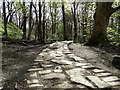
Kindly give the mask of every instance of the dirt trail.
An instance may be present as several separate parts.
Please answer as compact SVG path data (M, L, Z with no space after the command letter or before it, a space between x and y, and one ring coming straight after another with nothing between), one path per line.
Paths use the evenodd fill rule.
M18 84L20 85L16 87L21 89L19 90L28 90L30 89L25 89L23 88L27 86L29 87L33 87L37 88L33 85L36 85L42 87L46 86L47 88L51 87L52 88L61 87L66 88L76 88L74 87L81 88L85 88L86 90L90 89L94 87L104 87L100 85L101 80L99 83L94 80L94 78L100 77L100 79L104 77L113 76L114 74L115 78L120 77L120 70L119 70L112 66L111 61L113 59L112 56L114 54L107 53L104 51L94 47L89 47L83 46L80 44L75 44L73 43L69 45L64 42L58 42L48 45L28 45L26 46L18 44L3 44L3 79L4 89L2 90L15 90L16 85ZM100 73L96 73L96 69L99 69ZM93 85L89 80L91 80L95 81ZM83 83L82 81L77 79L83 79ZM105 79L105 81L110 83L110 82ZM113 81L114 85L115 84L117 82ZM98 75L105 75L107 76L100 76ZM86 79L88 82L88 84L86 84ZM76 75L79 76L76 79ZM98 84L99 85L95 85L97 82ZM82 72L77 72L80 70ZM39 73L38 71L37 69L39 69ZM80 74L82 75L78 75L76 74ZM37 89L33 89L31 90L35 90ZM37 77L38 79L34 78ZM106 75L108 74L110 74L110 75ZM103 70L105 71L100 71Z
M47 47L47 45L41 45L43 44L37 45L30 45L26 46L19 44L15 43L17 44L9 44L3 43L2 54L2 62L3 78L4 90L14 90L15 83L18 82L22 84L24 83L24 74L25 74L27 70L33 62L33 61L36 57L43 49Z

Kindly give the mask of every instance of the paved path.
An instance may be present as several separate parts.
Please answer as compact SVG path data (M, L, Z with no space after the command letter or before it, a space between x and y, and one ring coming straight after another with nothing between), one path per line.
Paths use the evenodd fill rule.
M76 56L71 52L70 51L68 47L69 44L73 42L69 41L64 41L62 42L56 42L52 44L50 44L50 46L42 51L34 61L34 62L30 69L28 69L28 73L26 75L27 79L26 82L28 86L27 87L32 90L42 90L45 88L65 88L63 89L70 88L83 88L86 90L88 90L100 88L104 89L109 88L109 90L111 90L111 88L116 88L120 86L120 80L117 76L113 76L111 73L100 68L94 66L90 63L83 59L83 58Z

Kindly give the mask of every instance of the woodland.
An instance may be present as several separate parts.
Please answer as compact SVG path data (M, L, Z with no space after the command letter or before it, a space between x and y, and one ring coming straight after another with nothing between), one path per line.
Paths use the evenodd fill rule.
M48 0L3 0L0 4L0 35L1 43L0 43L2 55L2 82L0 78L0 89L3 85L3 90L30 90L28 89L18 89L27 86L25 82L26 78L25 76L28 71L27 71L31 66L36 58L41 59L40 55L42 56L41 52L47 52L47 54L43 54L42 60L44 60L42 63L38 63L38 67L50 62L46 62L43 57L49 57L49 50L55 52L55 50L59 50L55 48L62 45L68 44L69 51L80 57L84 57L85 61L90 63L98 67L108 71L114 75L118 76L119 79L120 77L120 38L120 4L119 0L95 0L97 1L87 0ZM61 52L64 53L64 50L60 49ZM69 45L68 42L73 42ZM54 46L55 43L59 46ZM55 65L54 62L52 62L53 66ZM70 57L66 59L71 60ZM51 49L51 43L53 47ZM112 89L106 89L109 90L114 90ZM31 90L36 90L35 88ZM106 90L105 88L101 90ZM66 57L66 54L63 56ZM70 67L74 68L71 65ZM67 69L63 70L64 71ZM48 82L50 81L45 81ZM120 89L120 84L119 87Z

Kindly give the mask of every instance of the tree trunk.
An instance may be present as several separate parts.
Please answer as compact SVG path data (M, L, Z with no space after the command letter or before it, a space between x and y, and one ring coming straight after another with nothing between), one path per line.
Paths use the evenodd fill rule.
M74 42L77 42L77 23L76 16L76 12L75 1L73 5L74 9L74 15L73 13L74 24Z
M32 7L33 3L32 0L31 0L30 4L29 17L29 30L27 39L30 40L32 29L32 24L31 26L32 20Z
M6 15L6 11L5 4L5 0L3 2L3 11L4 23L4 30L5 30L3 34L4 35L7 37L7 26Z
M45 40L45 1L43 1L43 6L44 4L43 9L43 34L42 41L44 44Z
M22 39L26 39L26 23L27 19L26 14L26 10L23 10L23 35ZM25 8L25 2L23 0L23 4Z
M62 8L63 20L63 30L64 28L63 33L63 40L68 40L67 34L66 31L66 23L65 16L65 12L64 8L65 10L64 6L64 2L62 0Z
M114 8L111 7L113 2L99 2L95 4L97 4L97 6L96 11L94 15L94 23L92 35L91 37L85 45L94 46L101 44L106 44L108 42L106 34L107 28L109 21L109 19L112 13L113 13L112 10Z
M41 1L39 1L39 20L38 33L38 40L42 41L41 38L42 40L42 36L41 27L41 16L42 16L41 12L42 4L41 6Z

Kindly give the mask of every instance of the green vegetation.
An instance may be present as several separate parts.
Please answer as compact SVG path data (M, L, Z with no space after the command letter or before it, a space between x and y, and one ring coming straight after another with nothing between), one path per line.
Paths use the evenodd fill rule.
M11 23L8 23L7 26L8 34L8 38L15 39L21 39L22 37L22 30L21 30L15 25ZM0 35L1 37L4 32L4 23L2 19L0 17Z

